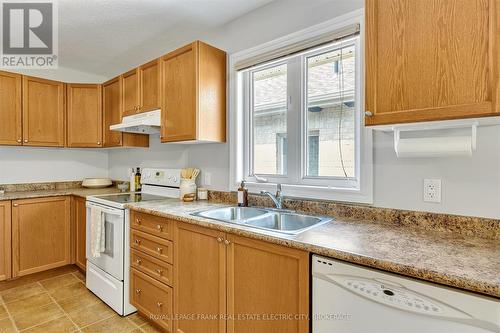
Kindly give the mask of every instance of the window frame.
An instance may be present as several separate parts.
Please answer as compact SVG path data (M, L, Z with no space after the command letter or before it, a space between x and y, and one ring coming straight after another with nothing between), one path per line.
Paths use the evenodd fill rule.
M250 49L229 55L229 100L230 110L229 114L230 148L230 190L236 190L241 180L245 179L250 192L257 193L262 190L274 191L277 182L282 183L285 196L304 198L319 199L373 204L373 181L372 130L364 126L364 88L362 79L364 75L364 10L359 10L309 28ZM294 157L289 150L288 159L288 177L274 175L270 177L254 176L246 176L250 159L248 155L250 141L248 123L254 112L247 112L249 105L250 94L245 95L243 91L248 88L249 81L243 78L234 66L238 62L302 41L307 40L328 32L334 33L354 23L360 24L360 35L356 47L356 80L355 99L357 104L356 109L356 134L359 138L356 150L356 184L349 184L342 186L341 182L347 183L343 176L340 181L331 177L325 181L322 177L309 176L304 177L307 172L307 143L305 134L307 128L304 122L307 112L294 112L288 107L288 117L297 115L301 118L297 122L301 128L295 130L301 132L297 143L301 147L296 151L304 151L301 157ZM288 85L287 90L298 89L301 97L300 106L305 111L306 96L305 91L306 86L302 77L297 86ZM269 67L287 59L278 59L264 65ZM290 183L284 183L291 175L300 181ZM288 133L288 148L293 144ZM300 68L300 76L306 75L304 69ZM310 53L324 53L324 50L315 50ZM300 67L306 66L305 62L301 62ZM286 75L290 77L290 67ZM306 55L310 56L307 51L302 56Z

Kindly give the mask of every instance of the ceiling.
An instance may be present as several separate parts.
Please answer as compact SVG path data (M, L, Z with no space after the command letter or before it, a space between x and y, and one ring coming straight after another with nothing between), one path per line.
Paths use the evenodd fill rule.
M145 61L152 59L173 48L181 45L188 38L225 24L255 9L273 1L274 0L58 0L59 44L59 66L69 68L110 78Z

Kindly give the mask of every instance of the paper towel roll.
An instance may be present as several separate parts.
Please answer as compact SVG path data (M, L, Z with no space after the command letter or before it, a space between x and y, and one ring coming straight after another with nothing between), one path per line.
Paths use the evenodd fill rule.
M419 157L431 157L454 156L471 156L473 151L472 137L468 136L456 136L454 137L444 137L422 138L408 138L396 140L395 147L396 154L398 158Z

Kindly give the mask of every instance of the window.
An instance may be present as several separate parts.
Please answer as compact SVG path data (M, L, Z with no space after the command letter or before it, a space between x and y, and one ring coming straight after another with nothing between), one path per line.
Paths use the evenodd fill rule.
M232 181L234 185L242 179L246 180L250 190L255 192L262 189L273 190L275 182L284 185L285 195L359 202L371 202L371 133L363 128L362 101L360 35L351 33L348 37L314 47L272 60L270 55L284 53L268 45L266 53L259 54L253 49L249 54L255 59L267 59L255 65L239 66L240 70L234 72L233 80L235 90L231 96L236 110L232 125ZM229 62L247 64L253 62L242 56Z

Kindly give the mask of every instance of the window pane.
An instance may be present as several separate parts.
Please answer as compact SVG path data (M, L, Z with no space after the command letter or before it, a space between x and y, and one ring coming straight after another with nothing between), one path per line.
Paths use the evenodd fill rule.
M355 177L355 171L355 50L354 45L307 58L307 155L306 172L307 176L340 177Z
M283 64L270 68L258 71L252 72L253 96L253 163L254 174L286 175L287 144L286 140L287 132L287 65Z

